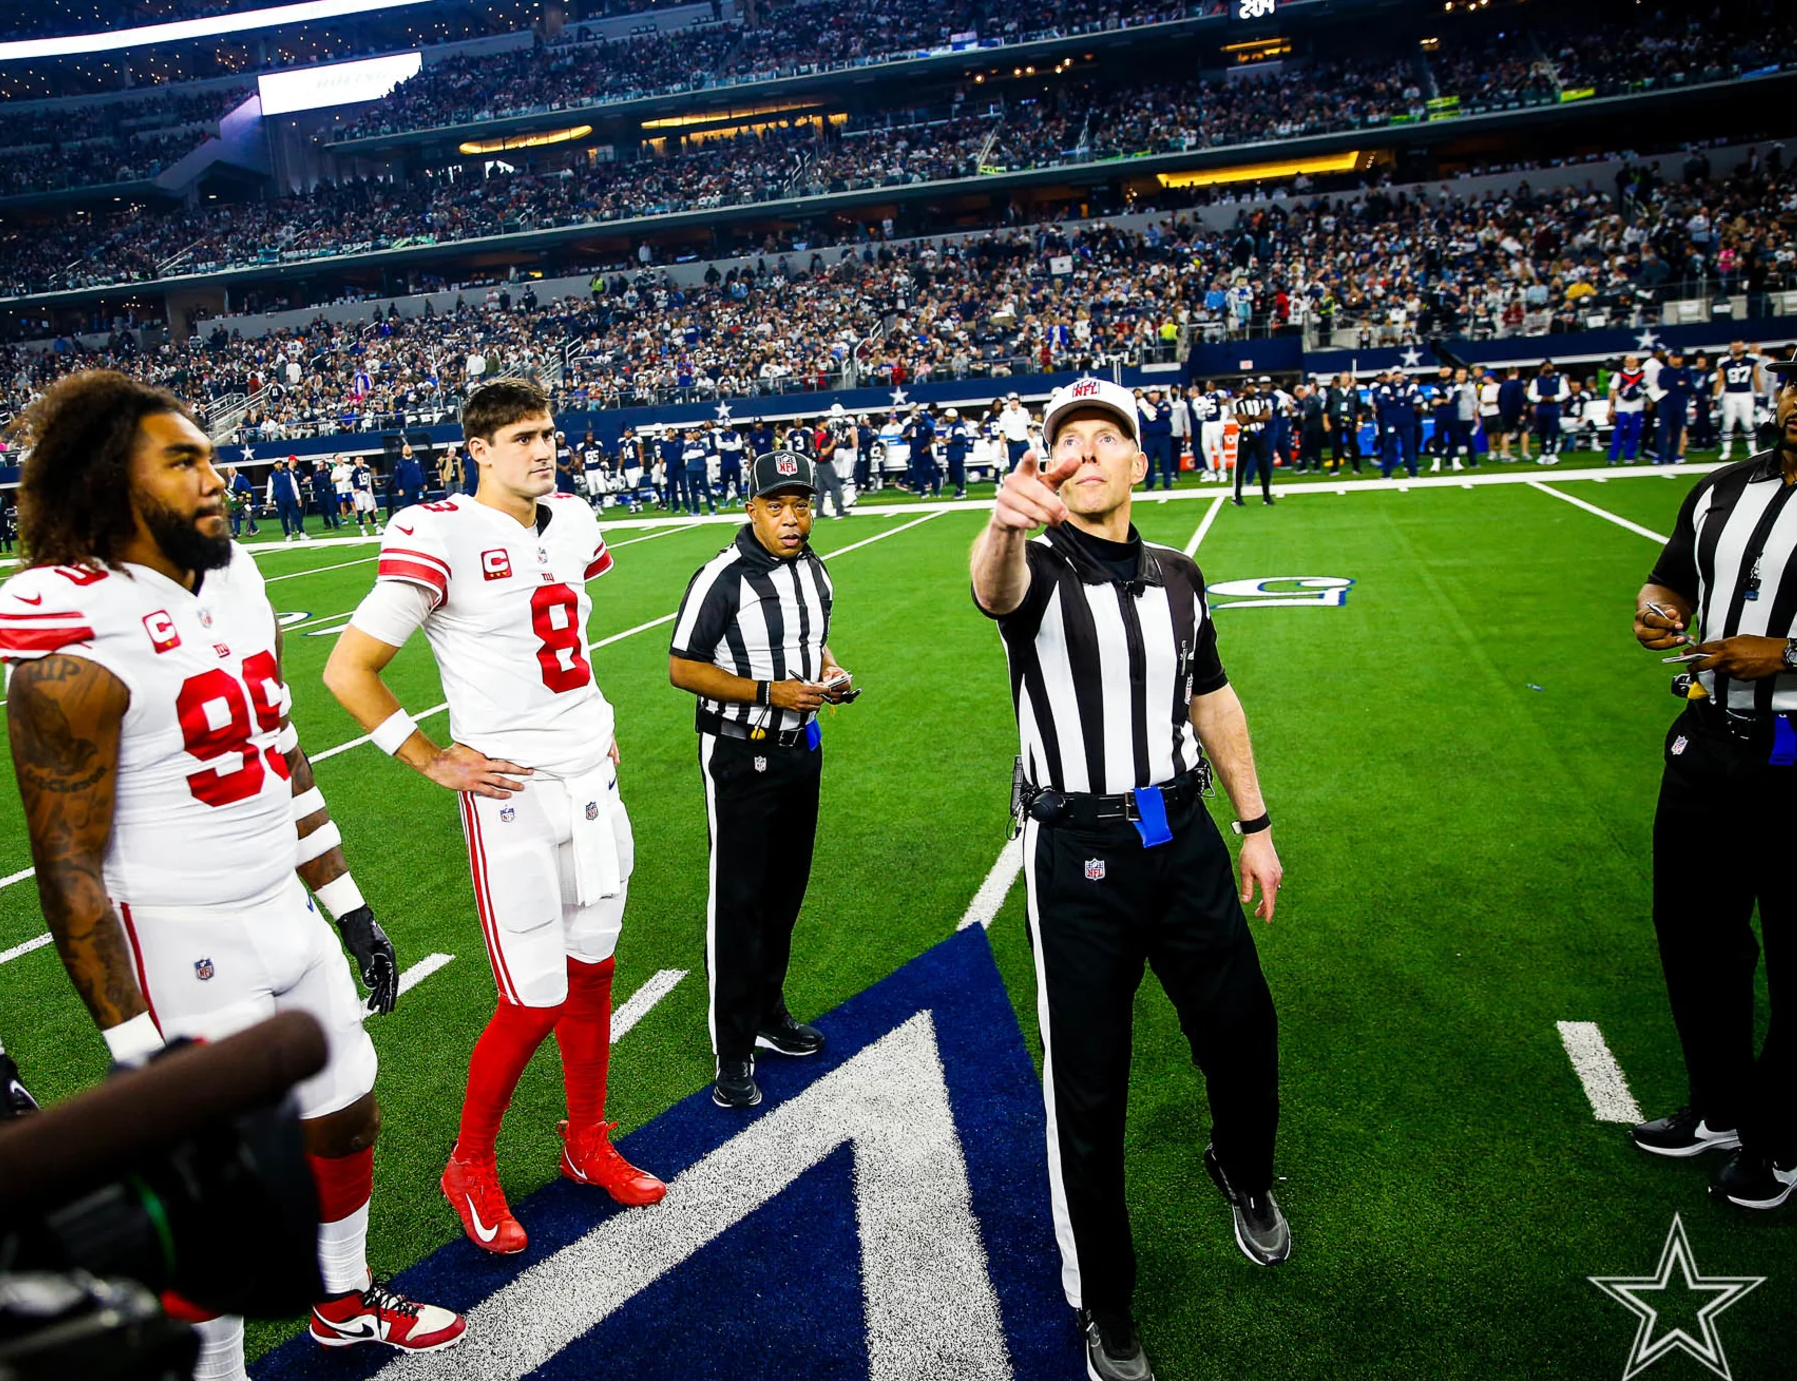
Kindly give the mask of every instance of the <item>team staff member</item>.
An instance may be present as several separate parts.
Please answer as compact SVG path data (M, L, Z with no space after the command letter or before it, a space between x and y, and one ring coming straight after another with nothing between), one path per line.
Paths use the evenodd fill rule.
M827 646L834 593L823 563L808 545L816 483L812 461L793 451L777 450L755 459L750 472L749 524L691 580L678 612L670 650L670 680L698 697L696 724L710 826L711 862L706 944L710 1033L717 1066L713 1100L724 1107L752 1107L762 1099L753 1064L757 1048L800 1057L822 1051L824 1036L791 1016L783 991L796 921L808 882L817 822L823 758L817 712L823 703L844 704L856 694Z
M1241 396L1233 400L1233 415L1238 427L1238 440L1233 501L1236 506L1243 506L1243 488L1251 471L1258 467L1264 505L1274 504L1270 491L1271 467L1270 438L1272 400L1262 395L1255 379L1246 379Z
M1028 449L1030 436L1030 418L1017 393L1013 392L1007 395L1005 405L998 418L998 429L1007 449L1008 463L1011 467L1015 466Z
M1685 499L1670 540L1637 599L1634 633L1645 647L1658 651L1694 643L1705 656L1690 667L1707 696L1690 701L1669 732L1654 831L1653 917L1670 1001L1689 1077L1689 1106L1632 1129L1636 1146L1655 1154L1686 1158L1713 1149L1735 1151L1711 1182L1712 1196L1745 1208L1774 1209L1797 1191L1797 1078L1790 946L1797 942L1797 882L1787 858L1797 824L1797 460L1797 362L1780 362L1776 448L1706 475ZM1750 926L1757 901L1772 1011L1763 1048L1754 1055L1754 974L1761 947Z
M998 625L1009 660L1022 748L1019 762L1030 929L1037 969L1053 1207L1067 1299L1080 1312L1090 1375L1105 1381L1152 1381L1130 1313L1136 1266L1125 1204L1123 1151L1133 999L1148 961L1170 995L1206 1080L1214 1127L1203 1161L1232 1207L1237 1245L1257 1264L1276 1265L1290 1252L1290 1231L1271 1193L1278 1100L1276 1016L1241 903L1260 887L1258 914L1270 921L1281 877L1240 701L1224 673L1198 567L1175 549L1144 544L1130 521L1132 487L1145 473L1131 394L1112 383L1084 378L1055 394L1045 414L1046 473L1030 455L1012 474L971 557L974 600ZM1200 801L1210 776L1208 754L1244 821L1239 895L1224 842Z
M1154 490L1157 474L1162 480L1166 490L1171 491L1176 474L1177 458L1173 441L1173 425L1170 405L1164 401L1160 388L1149 388L1146 398L1138 403L1139 422L1143 449L1148 461L1146 487L1150 491Z
M1330 439L1332 468L1339 472L1345 461L1351 462L1355 473L1360 473L1359 422L1360 400L1352 375L1345 372L1338 375L1334 385L1329 388L1325 400L1325 426Z

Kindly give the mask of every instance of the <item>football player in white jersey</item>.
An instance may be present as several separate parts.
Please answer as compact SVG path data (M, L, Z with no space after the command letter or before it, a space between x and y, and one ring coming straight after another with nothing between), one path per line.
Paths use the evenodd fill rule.
M622 1204L652 1205L666 1193L661 1181L629 1164L610 1143L604 1115L613 967L634 851L629 820L618 791L613 710L594 680L586 629L592 604L584 586L613 563L592 511L573 496L555 493L555 429L546 395L528 381L496 380L477 389L463 406L462 423L469 454L481 470L477 492L395 513L383 541L376 582L328 660L325 683L380 747L459 795L476 903L498 989L497 1009L473 1051L458 1139L441 1184L473 1244L500 1254L523 1251L528 1239L505 1201L496 1170L494 1141L517 1082L534 1051L553 1030L561 1051L569 1117L560 1127L564 1176L601 1187ZM436 658L449 707L452 744L440 749L408 716L379 674L420 626Z
M320 1206L319 1267L328 1296L315 1307L310 1331L326 1347L378 1340L409 1351L457 1343L466 1325L456 1313L403 1299L370 1275L365 1257L374 1142L381 1122L373 1091L377 1056L362 1026L365 1010L337 939L305 889L334 916L380 1011L391 1011L399 983L393 949L348 874L338 834L289 722L278 628L254 560L228 537L223 485L208 438L174 397L115 373L95 371L64 378L32 410L36 446L24 464L19 498L27 566L0 587L0 653L8 668L7 721L43 912L66 969L117 1061L138 1062L175 1037L221 1038L285 1010L307 1010L328 1034L329 1063L296 1091ZM202 1322L201 1381L244 1377L241 1319L215 1318Z

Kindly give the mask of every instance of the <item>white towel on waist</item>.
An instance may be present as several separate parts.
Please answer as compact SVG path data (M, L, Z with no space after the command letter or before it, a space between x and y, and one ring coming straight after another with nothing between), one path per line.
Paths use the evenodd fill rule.
M612 791L616 776L615 765L608 760L594 771L566 781L570 805L570 835L578 900L581 906L594 905L600 898L620 893L623 883L612 815L613 808Z

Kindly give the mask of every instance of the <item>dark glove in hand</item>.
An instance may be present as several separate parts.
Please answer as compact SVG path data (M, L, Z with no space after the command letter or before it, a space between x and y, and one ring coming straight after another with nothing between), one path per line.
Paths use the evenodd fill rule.
M354 957L364 984L371 990L367 1005L369 1012L392 1013L398 996L398 970L395 952L391 942L368 906L364 905L338 918L336 922L345 945Z

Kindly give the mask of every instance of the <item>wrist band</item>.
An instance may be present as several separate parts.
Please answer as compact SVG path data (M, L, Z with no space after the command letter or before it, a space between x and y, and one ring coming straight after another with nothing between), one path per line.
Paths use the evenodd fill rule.
M1264 811L1261 815L1251 820L1233 822L1232 829L1239 835L1245 836L1255 834L1270 829L1270 815Z
M334 920L360 908L366 904L352 876L347 871L339 877L315 889L313 895L318 902Z
M759 681L756 684L756 705L764 707L771 705L771 682Z
M372 731L369 738L375 746L388 755L395 755L417 729L416 722L402 706Z
M121 1064L139 1064L165 1046L162 1037L149 1013L145 1012L123 1023L107 1029L102 1032L114 1061Z
M299 740L296 728L289 722L276 731L275 750L284 756L298 747Z
M326 809L326 803L319 788L315 786L306 791L292 797L290 805L291 817L296 823L317 812Z
M336 822L327 819L325 823L297 841L295 866L302 866L315 860L341 844L341 834Z

